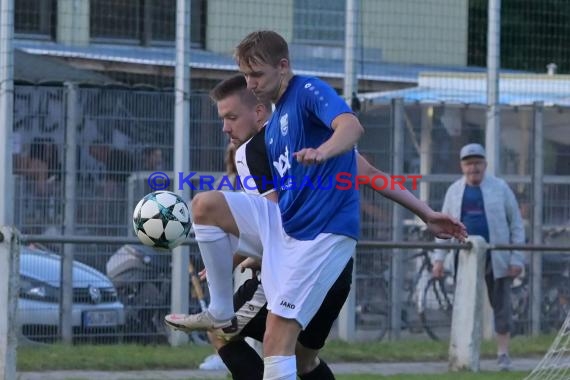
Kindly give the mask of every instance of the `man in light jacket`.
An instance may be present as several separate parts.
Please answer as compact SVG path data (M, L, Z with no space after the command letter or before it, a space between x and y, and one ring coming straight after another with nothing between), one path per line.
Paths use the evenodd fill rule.
M485 173L487 165L484 148L479 144L468 144L460 150L460 161L463 177L452 184L446 192L442 212L461 220L466 227L469 235L473 236L480 235L488 242L495 244L525 244L525 234L523 222L515 195L505 181ZM489 298L493 311L497 343L498 365L503 370L509 370L511 365L508 349L512 327L511 284L513 279L521 273L524 267L524 257L520 251L487 251L485 275ZM443 273L443 263L447 250L436 250L433 257L434 262L433 275L439 278Z

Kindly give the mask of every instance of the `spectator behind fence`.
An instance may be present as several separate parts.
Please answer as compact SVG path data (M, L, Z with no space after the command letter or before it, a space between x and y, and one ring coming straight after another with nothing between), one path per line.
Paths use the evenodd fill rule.
M17 198L17 209L22 224L20 227L24 233L40 234L45 232L48 227L56 225L60 214L61 206L58 202L56 182L60 177L62 170L56 145L51 138L35 138L32 143L28 145L26 150L19 147L13 151L13 173L22 177Z
M142 165L141 170L146 171L159 171L166 170L166 167L162 149L158 147L145 147L142 152Z
M30 157L36 159L43 161L47 164L48 178L56 177L53 179L60 179L62 171L62 166L59 153L58 148L52 138L34 138L30 146Z
M133 161L129 152L112 147L108 144L97 140L90 145L89 150L90 155L92 156L104 166L100 179L103 180L117 182L123 182L127 180L133 169Z
M495 244L525 244L525 231L518 204L513 192L504 180L485 173L487 165L484 148L479 144L468 144L460 150L460 163L463 177L452 184L446 192L442 212L460 219L467 228L468 235L480 235L488 242ZM490 302L493 309L497 346L498 364L501 370L509 370L511 365L509 354L509 342L513 325L511 297L511 284L513 279L520 275L524 267L524 256L518 251L486 251L485 278ZM434 255L433 275L440 278L443 273L443 262L446 251L437 250Z
M48 165L45 161L32 157L28 154L19 153L13 156L13 171L14 175L20 175L26 180L26 188L33 189L35 194L39 195L47 193L49 186Z
M96 215L95 221L99 228L100 233L107 235L127 235L126 229L128 225L127 199L128 193L128 179L133 170L133 161L129 152L112 147L108 144L97 140L90 145L89 150L90 155L102 164L102 170L98 178L99 182L96 193L99 198L95 205L94 211ZM102 231L101 227L105 227Z
M29 145L27 154L20 151L13 155L13 171L15 175L22 175L28 183L27 186L33 189L36 196L40 196L48 194L52 188L51 184L59 177L62 169L57 148L52 139L36 139Z

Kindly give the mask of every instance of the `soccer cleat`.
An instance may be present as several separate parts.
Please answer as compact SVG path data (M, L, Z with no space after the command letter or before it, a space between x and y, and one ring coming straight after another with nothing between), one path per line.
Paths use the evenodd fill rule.
M199 369L204 370L227 370L227 368L225 364L222 360L220 356L216 354L214 354L205 358L203 362L199 365Z
M508 354L499 354L497 362L499 367L501 371L509 371L511 368L511 360Z
M219 329L226 333L230 334L238 329L237 320L236 316L229 320L219 321L214 320L210 313L208 311L204 311L197 314L172 314L166 315L164 319L166 324L173 329L187 332L195 330L212 330Z

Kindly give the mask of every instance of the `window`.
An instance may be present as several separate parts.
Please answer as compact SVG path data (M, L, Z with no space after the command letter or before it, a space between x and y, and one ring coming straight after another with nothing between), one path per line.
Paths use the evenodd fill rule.
M340 45L344 44L345 34L345 0L314 0L309 2L305 0L294 0L294 27L293 36L296 43L311 43L331 45Z
M141 15L140 1L135 0L92 0L90 3L90 29L91 37L102 38L135 39L140 39L140 34L139 28Z
M54 0L18 0L14 2L15 33L30 36L38 36L52 38L55 36L55 13L56 6Z
M160 43L165 43L173 44L175 40L176 28L176 0L91 0L90 7L91 37L100 40L120 40L129 41L145 45ZM205 8L206 0L191 0L191 40L194 45L200 47L204 45L205 33Z

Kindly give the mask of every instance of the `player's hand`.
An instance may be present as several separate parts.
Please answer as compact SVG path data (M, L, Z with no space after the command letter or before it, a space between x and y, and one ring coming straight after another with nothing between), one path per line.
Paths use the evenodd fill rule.
M508 269L508 276L509 276L514 279L515 278L519 276L522 272L522 267L514 265L510 265Z
M309 165L320 164L324 162L327 158L321 152L316 149L312 148L304 148L297 152L293 153L293 155L301 165Z
M433 262L432 274L434 278L439 278L443 277L444 271L443 261L439 260L437 260Z
M198 274L198 276L201 281L205 281L207 278L207 273L206 269L201 270Z
M437 237L441 239L445 239L456 238L459 242L464 242L468 236L466 228L460 221L446 214L439 212L435 212L430 214L426 221L428 230Z
M254 272L260 270L261 270L261 262L258 260L251 257L248 257L243 261L239 264L241 273L244 273L246 269L250 269Z

